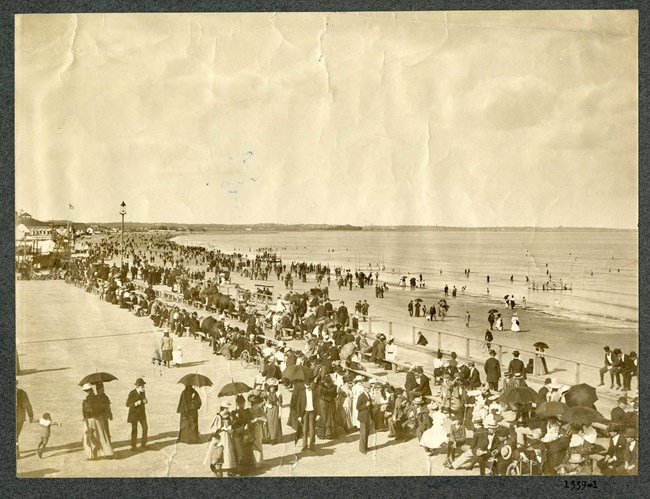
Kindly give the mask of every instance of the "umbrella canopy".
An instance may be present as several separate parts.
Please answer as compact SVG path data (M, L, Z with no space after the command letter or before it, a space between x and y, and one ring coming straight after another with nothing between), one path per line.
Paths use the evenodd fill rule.
M182 377L177 383L182 384L186 386L190 385L198 387L213 386L213 384L211 380L205 376L200 374L195 373L191 373Z
M493 314L498 313L498 310L496 309L490 309L488 312L488 314Z
M566 404L570 407L580 406L583 407L591 407L598 399L595 388L587 384L583 383L581 384L571 386L564 396Z
M301 364L287 367L282 374L282 378L286 378L292 381L299 380L314 379L314 373L312 369Z
M109 373L103 372L96 372L86 376L79 382L79 386L82 386L87 383L92 384L108 382L119 379L113 375Z
M420 298L417 298L413 301L417 302L421 302L424 300Z
M549 401L543 403L537 408L536 413L539 416L543 418L554 417L559 417L570 408L567 405L561 402L557 401Z
M575 406L577 407L571 407L564 412L561 417L562 421L572 424L589 425L594 422L604 422L607 420L597 411L587 407Z
M536 401L538 396L536 391L529 387L512 387L514 388L509 388L504 391L499 398L499 402L505 404L512 404L519 403L523 404L528 403L532 403Z
M549 346L545 343L540 341L533 344L534 347L536 348L545 349L549 349Z
M252 390L253 388L242 382L237 382L233 381L225 385L221 388L218 394L218 397L230 396L234 396L242 393L246 393Z

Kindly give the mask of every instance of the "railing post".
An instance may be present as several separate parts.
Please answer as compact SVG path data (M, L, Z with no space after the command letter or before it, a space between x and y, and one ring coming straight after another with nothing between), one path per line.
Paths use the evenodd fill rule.
M502 351L503 349L501 345L498 345L498 358L499 364L502 364Z
M470 360L470 339L468 338L466 338L466 359Z
M442 341L441 335L442 336L441 332L438 332L438 351L441 351Z
M580 384L580 363L578 362L576 362L576 371L575 384Z
M415 326L412 326L412 344L415 345L416 343L416 330Z
M368 333L372 334L372 319L369 315L368 320Z
M391 320L390 322L389 320L388 325L389 336L392 336L393 330L393 324Z

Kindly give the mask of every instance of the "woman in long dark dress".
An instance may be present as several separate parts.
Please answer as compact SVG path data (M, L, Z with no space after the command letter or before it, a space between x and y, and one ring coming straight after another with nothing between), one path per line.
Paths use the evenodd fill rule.
M198 411L202 404L200 396L191 385L187 385L181 394L177 410L180 415L180 424L178 442L193 444L200 443L200 439L198 425Z
M282 399L282 395L278 393L278 384L277 380L270 380L268 383L268 390L266 408L266 415L268 426L268 437L271 444L274 444L281 440L282 436L281 417Z
M322 439L332 439L336 437L336 405L337 389L329 376L325 376L323 380L319 385L318 402L320 406L318 412L319 420L316 424L318 437Z

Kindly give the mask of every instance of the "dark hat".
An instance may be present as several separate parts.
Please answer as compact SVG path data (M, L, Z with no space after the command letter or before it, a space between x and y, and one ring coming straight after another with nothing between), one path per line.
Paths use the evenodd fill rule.
M622 403L627 404L627 398L625 397L619 397L618 402L618 403Z
M496 351L494 350L490 350L489 353L490 356L496 356Z
M610 423L607 427L607 432L615 432L619 433L621 430L621 425L617 423Z
M50 420L51 422L51 415L47 412L43 414L42 419L45 420Z
M605 346L604 349L604 351L610 351L610 347L609 346Z
M137 378L139 379L136 379L135 384L136 388L138 386L143 386L147 383L141 378Z
M516 350L512 352L513 356L518 357L520 354L521 353L517 350Z
M613 350L613 353L616 354L620 354L623 352L618 348L617 348Z
M414 373L422 374L423 372L423 368L420 366L416 366L414 370Z
M474 367L475 365L476 364L472 361L471 360L468 364L469 367Z
M627 427L625 431L625 437L628 438L637 438L638 434L637 429L633 427Z
M635 351L631 351L633 352L630 352L629 356L632 358L637 358L637 353Z
M546 378L544 384L550 384L552 383L552 379L550 378Z

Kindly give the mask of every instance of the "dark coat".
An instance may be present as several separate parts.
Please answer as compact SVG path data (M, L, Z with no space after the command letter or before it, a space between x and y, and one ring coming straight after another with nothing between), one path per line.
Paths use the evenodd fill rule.
M501 370L499 361L495 357L491 357L486 360L484 367L484 370L486 374L486 381L489 383L496 383L500 380L501 376Z
M146 398L145 393L141 393L134 389L128 394L126 405L129 409L127 418L127 422L130 423L144 421L146 421L145 403L143 403L136 405L136 402L140 401L144 401Z
M546 386L542 386L538 392L537 404L537 408L538 407L543 403L547 401L546 397L549 392L549 390Z
M620 465L624 463L625 459L626 439L620 434L616 443L611 438L610 440L608 449L605 455L614 457L616 459L614 466Z
M422 374L421 379L419 384L417 384L413 391L416 396L421 396L423 397L431 395L430 380L426 375Z
M474 431L470 446L473 454L476 455L478 450L487 451L489 443L488 436L489 434L487 429L483 428L479 428Z
M337 313L337 322L345 326L348 322L348 318L349 316L347 308L343 305L342 305L338 308Z
M510 362L509 364L509 368L510 370L513 374L513 376L518 373L522 373L523 379L526 379L526 374L524 362L517 358L513 358Z
M481 383L480 374L477 368L473 367L470 371L469 382L469 390L473 390L481 386Z
M417 387L417 383L415 379L415 374L411 371L409 371L406 375L405 385L404 387L407 392L409 392Z
M16 418L17 422L24 422L26 419L26 415L30 421L34 419L33 411L32 407L26 392L21 389L16 388Z
M357 402L356 408L358 412L358 422L368 424L372 422L372 401L370 397L364 392L358 397Z
M290 402L290 411L288 423L295 431L301 426L297 419L304 417L306 405L305 385L301 383L296 383L293 390ZM312 388L314 413L318 415L319 404L316 391L313 386Z

